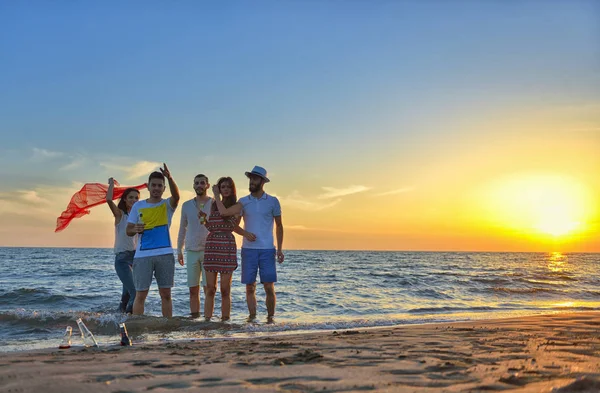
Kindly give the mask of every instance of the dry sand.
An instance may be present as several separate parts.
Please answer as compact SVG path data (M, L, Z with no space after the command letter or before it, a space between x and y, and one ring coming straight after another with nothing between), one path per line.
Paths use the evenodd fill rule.
M90 349L49 350L3 354L0 363L0 392L6 392L172 392L176 391L253 392L357 392L371 391L392 392L483 392L507 390L514 392L600 392L600 312L550 315L463 323L419 325L377 329L344 331L249 339L185 342Z

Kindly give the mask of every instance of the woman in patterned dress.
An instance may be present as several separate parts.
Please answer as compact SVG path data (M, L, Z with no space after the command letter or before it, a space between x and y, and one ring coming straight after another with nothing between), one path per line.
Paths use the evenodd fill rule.
M209 233L206 239L203 265L206 272L207 288L204 311L205 320L210 320L213 314L218 273L221 277L220 283L222 319L224 321L229 320L231 307L231 291L232 273L238 268L237 257L237 248L233 232L240 220L239 215L221 216L217 204L213 202L208 220L203 220ZM213 187L214 199L227 208L237 204L236 188L233 180L229 177L222 177ZM205 217L206 213L200 212L200 216Z

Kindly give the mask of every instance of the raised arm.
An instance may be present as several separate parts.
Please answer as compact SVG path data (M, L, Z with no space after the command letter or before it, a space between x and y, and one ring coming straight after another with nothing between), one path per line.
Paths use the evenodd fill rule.
M212 189L214 196L214 200L221 216L226 216L224 217L231 216L240 215L242 210L242 206L239 202L228 208L225 207L221 200L220 191L218 185L214 185Z
M112 177L108 179L108 184L109 184L106 196L106 201L115 219L115 225L119 223L122 217L122 212L113 201L114 189L114 180Z
M167 165L163 163L164 168L160 168L161 172L167 178L169 185L169 189L171 193L170 204L173 209L177 208L180 198L179 190L174 180L171 175Z

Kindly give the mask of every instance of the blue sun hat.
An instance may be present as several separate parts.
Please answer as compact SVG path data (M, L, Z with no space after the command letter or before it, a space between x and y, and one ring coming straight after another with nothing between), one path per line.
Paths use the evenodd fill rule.
M249 172L245 172L246 177L250 177L250 175L255 175L260 177L266 181L264 182L268 182L270 181L267 176L267 170L262 167L258 166L254 166L254 168Z

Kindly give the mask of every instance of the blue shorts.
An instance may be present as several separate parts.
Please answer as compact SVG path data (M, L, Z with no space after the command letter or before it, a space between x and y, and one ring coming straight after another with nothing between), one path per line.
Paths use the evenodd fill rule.
M252 284L256 282L257 273L260 273L260 283L273 283L277 282L276 262L276 249L256 249L242 248L241 251L242 268L241 277L241 282L244 284Z

